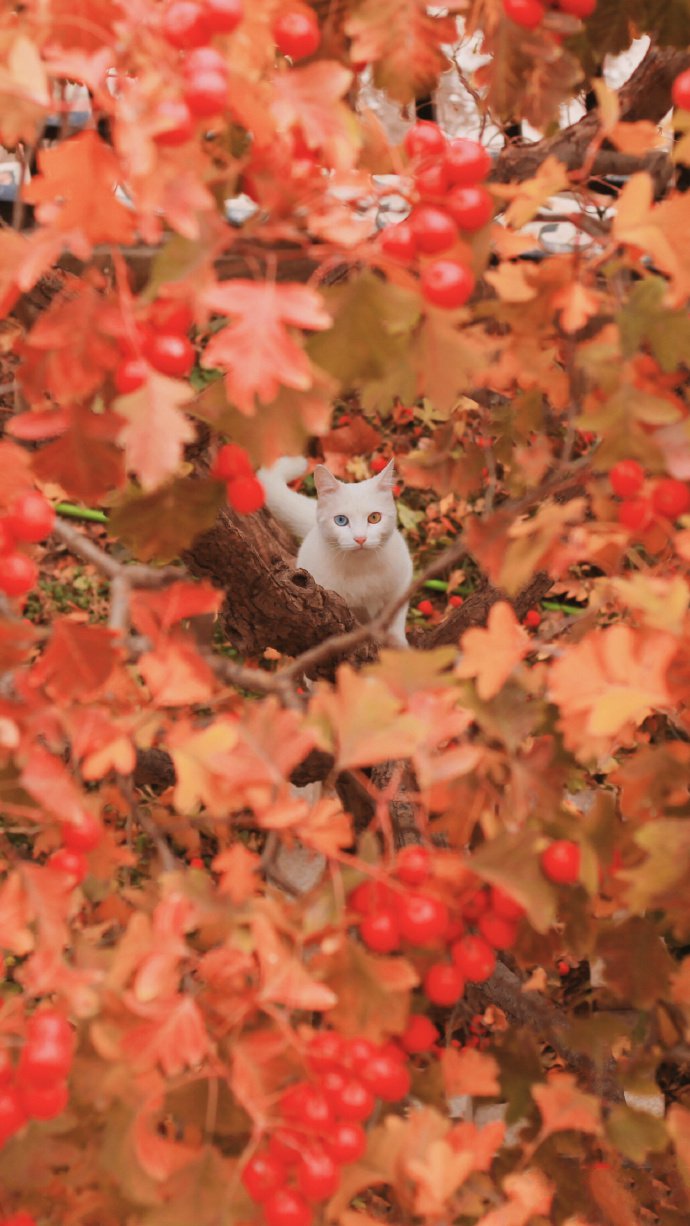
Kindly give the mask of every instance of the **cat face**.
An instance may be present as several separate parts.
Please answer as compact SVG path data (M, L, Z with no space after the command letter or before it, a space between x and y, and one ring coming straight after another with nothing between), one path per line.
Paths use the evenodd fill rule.
M359 553L376 550L385 544L397 527L395 504L392 491L395 480L392 460L381 473L367 480L353 483L344 483L335 478L325 466L319 464L313 472L318 496L317 520L321 533L333 547L344 552Z

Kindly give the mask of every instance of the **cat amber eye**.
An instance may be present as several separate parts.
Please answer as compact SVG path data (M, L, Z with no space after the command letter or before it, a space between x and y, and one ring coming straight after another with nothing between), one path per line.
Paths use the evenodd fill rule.
M374 524L379 523L382 517L380 512L372 512L368 517L368 521L370 524Z

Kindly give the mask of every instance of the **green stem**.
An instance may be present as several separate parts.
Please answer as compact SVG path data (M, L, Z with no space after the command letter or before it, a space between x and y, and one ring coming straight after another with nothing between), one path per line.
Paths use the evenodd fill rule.
M565 604L554 601L543 600L541 603L541 607L548 611L557 611L572 614L581 614L585 611L582 607Z
M56 504L55 509L58 514L67 518L77 519L104 524L108 522L106 514L100 510L84 507L80 507L70 503L63 502Z

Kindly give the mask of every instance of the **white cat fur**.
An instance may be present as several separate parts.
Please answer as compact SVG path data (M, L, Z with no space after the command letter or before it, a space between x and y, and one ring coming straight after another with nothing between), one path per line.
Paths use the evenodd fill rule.
M314 500L288 488L287 484L306 471L307 461L302 457L283 457L268 469L260 469L257 475L263 486L269 510L302 541L297 557L297 565L309 572L320 586L339 593L362 623L374 619L388 603L402 595L412 579L412 562L404 539L398 530L393 488L395 480L392 460L380 474L360 482L344 483L335 478L323 464L313 470L318 499ZM400 646L407 647L405 633L407 603L396 615L389 627L389 636ZM367 519L375 511L382 517L378 523L370 524ZM335 523L335 516L347 516L348 524L340 526Z

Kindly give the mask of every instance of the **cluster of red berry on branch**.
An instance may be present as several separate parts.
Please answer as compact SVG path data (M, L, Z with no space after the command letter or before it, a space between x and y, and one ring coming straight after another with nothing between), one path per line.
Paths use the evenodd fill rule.
M597 7L597 0L553 0L552 4L543 0L503 0L503 6L506 16L516 24L530 30L536 29L541 25L549 11L556 11L583 20L592 16Z
M0 1046L0 1147L32 1120L47 1121L55 1118L63 1112L69 1100L67 1080L72 1064L74 1052L74 1036L71 1026L64 1016L51 1008L37 1011L27 1022L24 1043L15 1066L7 1047Z
M493 198L483 185L491 168L491 157L480 143L464 137L448 141L438 125L429 121L419 121L405 134L404 147L410 161L416 202L408 218L384 230L380 241L383 252L396 262L409 265L420 259L420 284L423 296L430 305L450 309L458 308L467 302L475 287L475 277L466 260L448 255L457 245L463 234L472 234L484 227L494 216Z
M218 451L211 469L211 476L227 484L227 498L232 508L242 514L248 514L258 511L265 504L265 494L263 488L255 475L250 458L245 450L237 444L226 444Z
M618 510L618 521L633 533L642 533L656 521L662 520L673 521L690 510L690 490L685 482L669 477L663 477L650 484L647 490L645 470L639 462L631 459L617 462L610 471L609 480L614 493L622 500Z
M132 394L145 384L152 369L170 377L186 378L192 370L195 360L195 350L187 334L195 321L187 304L179 299L161 297L155 300L148 309L144 318L137 321L133 331L118 337L121 359L114 373L115 390L122 395Z
M35 561L21 547L42 541L51 533L55 520L55 512L45 498L36 491L28 491L14 500L6 516L0 519L0 591L11 597L23 597L36 586L38 571Z

